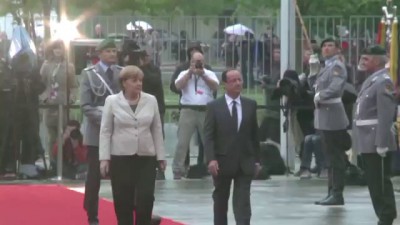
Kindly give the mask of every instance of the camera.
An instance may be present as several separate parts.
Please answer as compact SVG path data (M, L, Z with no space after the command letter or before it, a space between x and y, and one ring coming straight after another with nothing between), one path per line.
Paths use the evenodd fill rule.
M141 49L139 45L135 40L129 39L125 39L122 44L121 51L120 53L119 51L119 64L120 66L131 65L140 66L140 58L146 53L145 50Z
M79 129L76 129L72 130L70 134L70 138L76 140L82 140L83 137Z
M275 89L272 94L271 99L273 100L278 99L284 96L288 97L289 100L293 100L297 98L300 91L299 89L300 87L300 83L298 75L296 71L290 70L286 70L283 77L279 82L278 88Z
M197 61L195 64L195 68L198 69L203 69L203 63L201 61Z

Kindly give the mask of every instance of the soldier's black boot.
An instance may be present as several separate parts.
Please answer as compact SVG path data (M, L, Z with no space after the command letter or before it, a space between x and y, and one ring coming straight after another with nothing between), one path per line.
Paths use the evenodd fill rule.
M151 224L149 225L160 225L161 223L162 218L161 217L156 215L152 215Z
M328 187L328 193L326 197L318 201L315 201L314 204L319 205L320 205L320 203L328 199L331 195L332 188L330 187Z
M344 204L344 199L342 194L333 194L330 196L326 199L327 200L321 201L319 205L326 206L345 205Z
M340 205L344 205L343 191L344 189L344 182L345 170L341 168L332 168L331 171L329 179L331 182L330 184L332 185L331 196L320 203L319 205L328 206Z
M393 225L393 223L394 219L382 219L382 218L378 221L378 225Z

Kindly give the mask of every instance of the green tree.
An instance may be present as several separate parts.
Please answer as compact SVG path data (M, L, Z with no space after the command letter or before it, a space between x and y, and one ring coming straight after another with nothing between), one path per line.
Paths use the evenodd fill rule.
M302 14L306 16L309 15L317 16L320 15L334 15L347 17L353 15L381 15L382 13L381 8L385 2L381 0L326 0L322 1L308 0L297 0L297 3Z

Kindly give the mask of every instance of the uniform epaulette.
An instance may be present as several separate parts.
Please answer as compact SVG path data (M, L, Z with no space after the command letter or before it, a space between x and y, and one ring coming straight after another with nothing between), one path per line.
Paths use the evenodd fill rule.
M85 67L84 71L88 71L96 69L95 68L95 66L91 66L86 68Z
M122 66L116 65L115 64L115 68L122 70L124 68Z
M384 79L388 79L391 80L391 78L388 74L384 74L383 77Z

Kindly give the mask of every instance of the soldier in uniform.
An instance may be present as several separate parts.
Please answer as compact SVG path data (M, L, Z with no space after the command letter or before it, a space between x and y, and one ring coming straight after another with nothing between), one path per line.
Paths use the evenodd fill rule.
M346 147L337 143L343 143L343 138L349 138L346 129L349 123L343 104L342 99L344 88L347 78L347 74L345 66L339 59L339 43L332 38L327 38L321 44L322 54L325 59L325 67L321 69L318 75L309 77L310 85L315 88L314 105L315 103L314 118L314 127L321 135L322 142L325 152L326 162L328 170L328 196L321 200L314 203L318 205L344 205L343 193L345 174L345 156L344 152Z
M88 162L88 172L85 186L84 207L86 211L90 225L98 225L98 196L100 185L100 167L98 145L99 147L99 136L102 113L102 108L104 105L106 97L111 94L118 93L120 90L119 79L118 77L122 67L116 65L117 61L117 50L115 42L110 39L105 39L97 46L96 50L99 56L100 60L96 65L87 68L82 71L82 80L80 90L81 96L80 100L82 109L84 115L83 130L84 144L88 146L88 152L87 156Z
M394 86L392 81L385 66L387 61L385 49L380 46L371 46L364 51L360 59L359 68L369 74L371 74L364 82L358 95L353 127L354 132L357 134L355 140L362 158L367 182L371 198L375 212L379 220L378 225L392 225L393 221L397 215L393 186L390 178L391 158L391 151L397 150L395 137L391 130L394 122L396 110L396 103L394 97Z

